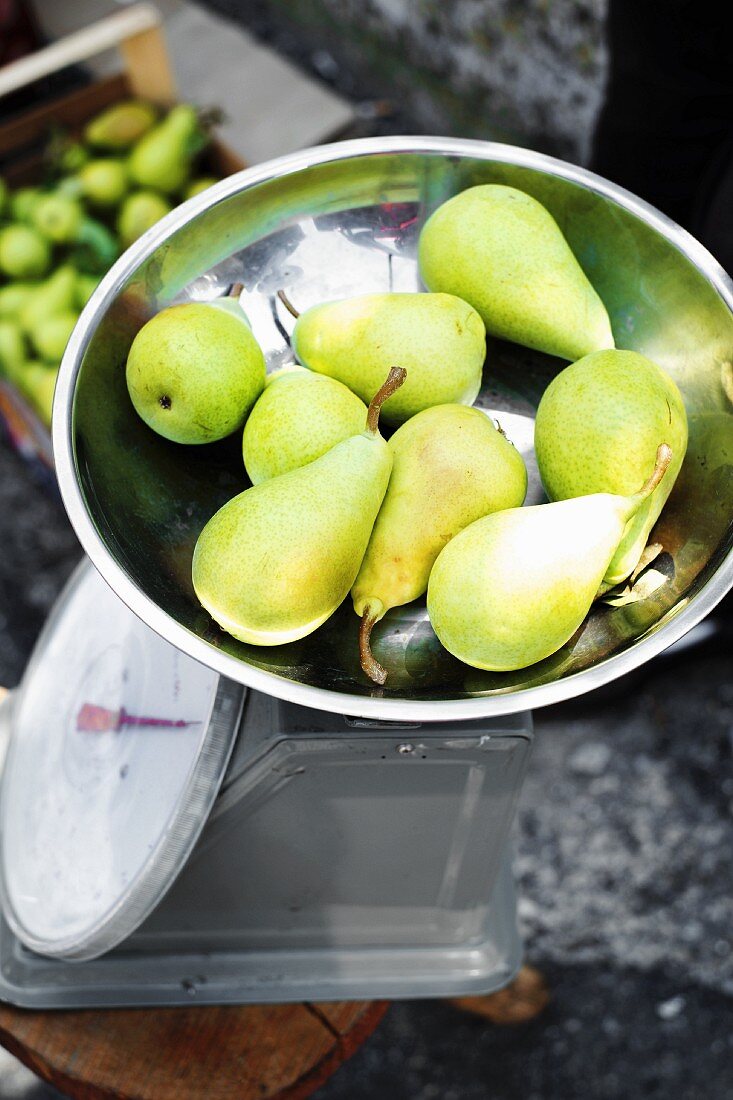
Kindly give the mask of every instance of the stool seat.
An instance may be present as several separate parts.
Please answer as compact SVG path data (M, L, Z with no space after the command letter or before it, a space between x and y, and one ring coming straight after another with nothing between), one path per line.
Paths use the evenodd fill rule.
M256 1100L285 1097L289 1100L309 1096L349 1057L372 1032L388 1008L388 1002L342 1002L336 1003L164 1009L36 1012L0 1006L0 1043L38 1075L71 1098L132 1100Z

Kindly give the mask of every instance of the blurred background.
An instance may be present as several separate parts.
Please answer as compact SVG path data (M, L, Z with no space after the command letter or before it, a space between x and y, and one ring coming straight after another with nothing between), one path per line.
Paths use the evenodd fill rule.
M551 999L536 1017L518 1025L497 1025L442 1001L394 1004L371 1040L318 1092L319 1100L381 1096L388 1100L582 1100L733 1098L733 824L733 695L729 604L685 642L614 686L536 714L536 746L516 825L516 866L527 960L543 974ZM733 71L728 60L729 14L707 0L510 0L220 0L204 4L159 0L180 97L226 112L217 134L234 156L247 164L334 138L389 133L445 133L517 143L586 165L641 195L696 234L727 268L733 270ZM40 465L20 457L9 433L0 450L0 684L17 684L46 613L81 552ZM121 7L108 0L0 0L0 67ZM0 123L113 70L107 55L0 99ZM56 1094L0 1052L0 1097L46 1098Z

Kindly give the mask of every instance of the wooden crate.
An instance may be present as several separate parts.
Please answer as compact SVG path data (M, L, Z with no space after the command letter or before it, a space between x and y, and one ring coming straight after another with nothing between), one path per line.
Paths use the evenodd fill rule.
M147 4L140 4L110 17L0 70L0 97L69 65L80 63L113 46L119 48L123 69L116 75L92 82L68 94L51 100L0 125L0 173L11 188L35 184L43 179L43 151L53 130L61 128L73 135L80 134L88 120L107 107L131 97L138 97L168 108L176 102L176 89L162 33L161 20L157 10ZM6 438L17 451L36 468L40 477L47 482L53 465L50 431L11 384L0 380L0 417ZM215 137L202 155L202 173L223 177L245 167L242 159Z

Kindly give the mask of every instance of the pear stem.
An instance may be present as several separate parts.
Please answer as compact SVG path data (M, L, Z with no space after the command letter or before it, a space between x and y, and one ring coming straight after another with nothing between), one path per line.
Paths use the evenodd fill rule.
M635 496L644 500L657 488L666 473L672 458L672 450L668 444L664 443L657 448L655 466L651 475Z
M296 320L300 317L300 312L296 309L283 290L281 289L277 291L277 296L288 311Z
M232 298L239 298L244 290L244 284L240 282L234 282L231 286L226 296Z
M372 653L370 645L370 638L372 630L378 619L368 604L362 615L359 631L359 643L360 661L362 669L371 680L380 685L384 684L387 678L387 672L376 660Z
M403 384L407 376L407 371L400 367L392 367L387 378L373 398L368 408L366 426L368 431L373 434L377 434L380 410L384 402L396 392Z

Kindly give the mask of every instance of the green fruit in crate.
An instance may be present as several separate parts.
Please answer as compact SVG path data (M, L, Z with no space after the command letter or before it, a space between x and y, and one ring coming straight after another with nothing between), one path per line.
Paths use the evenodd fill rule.
M26 354L25 342L19 325L9 320L1 320L0 325L0 375L13 380L18 370L24 362Z
M608 568L605 581L612 586L627 578L636 567L651 531L673 487L684 458L687 444L687 421L681 393L672 378L646 357L631 351L612 350L593 353L566 368L548 385L538 408L535 427L535 449L543 484L551 501L601 492L629 495L653 463L657 448L663 440L671 446L674 457L658 487L635 513Z
M37 283L14 282L0 288L0 317L17 318L26 302L38 287Z
M129 195L125 200L121 208L117 222L117 228L123 247L128 247L172 209L171 204L162 196L152 191L138 191Z
M30 214L31 223L46 239L55 244L69 243L75 240L80 228L83 215L81 207L76 199L60 194L48 194L40 197L34 205Z
M584 273L553 217L538 201L522 191L502 185L480 185L464 191L441 205L425 224L419 239L419 268L427 289L455 294L466 300L481 314L489 334L573 361L596 350L615 346L606 309Z
M669 447L660 446L654 471L646 484L632 496L596 494L548 504L498 512L477 521L455 536L438 556L430 576L427 604L431 624L444 647L458 659L475 667L495 671L510 671L530 666L559 650L578 630L589 611L628 522L655 489L672 458Z
M52 363L57 363L61 360L70 336L78 319L78 313L74 311L65 311L53 315L36 324L30 334L31 341L36 350L43 360Z
M302 368L285 368L269 377L265 389L253 409L244 428L243 441L243 456L246 469L251 481L256 484L304 466L318 458L336 444L360 431L363 427L367 410L363 401L338 381Z
M375 519L388 484L392 463L390 450L378 431L379 407L404 377L404 371L394 370L371 404L364 430L339 443L308 465L248 489L223 506L203 528L194 552L192 572L193 585L200 602L222 628L240 640L257 645L277 645L306 636L328 619L347 595L359 569Z
M160 435L179 443L202 444L223 438L241 427L263 388L265 381L264 357L242 313L240 317L206 303L188 303L167 308L147 322L134 339L127 361L127 384L134 407L143 420Z
M77 272L69 263L60 267L46 280L38 285L27 298L20 311L19 318L21 326L26 333L30 333L41 323L53 315L74 309L76 292Z
M85 305L98 285L100 280L97 276L79 272L77 275L74 299L74 304L78 309L82 309Z
M129 173L133 182L140 187L154 189L169 194L179 192L187 182L193 159L206 143L206 138L195 109L187 105L181 105L173 108L165 119L142 138L132 151L128 164Z
M187 200L199 194L220 181L215 177L203 177L191 181L185 189L183 193L183 199Z
M34 228L25 225L13 224L0 230L0 271L11 278L26 279L44 275L50 265L51 253L48 243Z
M95 273L99 275L105 273L118 257L120 252L119 242L106 226L94 219L85 216L80 224L73 248L73 260L76 266L86 273Z
M44 194L39 188L25 187L14 192L10 197L10 213L13 219L20 222L24 222L29 220L33 209L35 205Z
M18 375L14 380L16 386L43 422L47 425L51 425L53 399L58 372L58 368L34 361L26 361Z
M360 643L363 670L374 680L383 684L387 675L371 654L369 641L372 628L390 608L410 602L425 593L432 567L440 551L459 531L489 513L522 506L527 488L527 472L521 455L482 410L461 405L448 404L424 410L400 427L388 442L394 459L391 479L352 592L354 608L362 620Z
M129 179L124 161L111 158L90 160L77 175L83 197L95 206L105 208L114 207L120 204L129 190Z
M400 423L426 407L448 403L472 404L479 391L485 354L485 332L483 323L475 309L452 295L411 293L376 293L322 304L307 310L297 320L292 337L292 346L299 360L313 371L338 379L367 402L392 364L402 365L409 372L406 383L385 409L384 421Z
M59 171L65 174L72 175L76 174L90 160L90 153L81 143L70 141L64 144L58 153L56 159L56 166Z
M92 147L113 151L123 151L128 149L138 141L155 126L157 119L157 112L150 104L140 101L127 101L108 108L89 122L84 130L84 138Z

